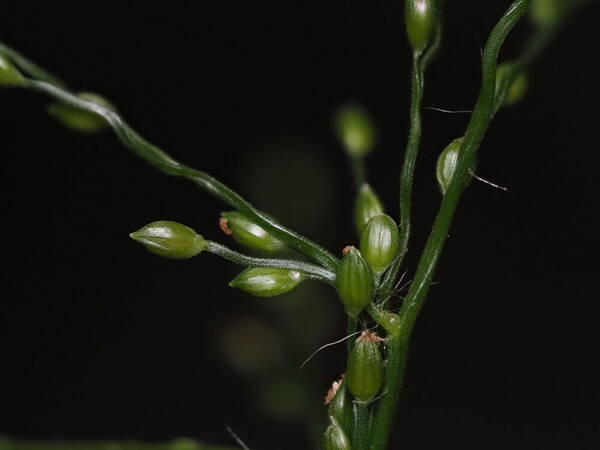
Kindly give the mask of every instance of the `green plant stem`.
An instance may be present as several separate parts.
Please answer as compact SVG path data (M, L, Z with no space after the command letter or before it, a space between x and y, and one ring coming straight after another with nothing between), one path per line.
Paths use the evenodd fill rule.
M353 418L352 437L351 441L352 445L352 450L368 450L369 433L371 413L368 405L355 401L353 403Z
M64 103L83 110L98 114L106 120L113 129L122 143L142 159L159 170L166 174L185 178L191 181L207 192L218 198L244 214L278 239L284 242L289 246L311 258L325 267L333 270L337 267L338 259L329 252L317 244L303 236L279 224L263 212L257 209L237 193L206 173L190 168L176 161L163 151L145 140L136 132L114 111L92 102L81 99L57 85L47 82L27 79L24 87L45 93Z
M24 72L34 78L52 83L58 86L66 87L65 83L61 80L38 66L34 63L30 61L18 52L6 45L0 42L0 54L6 56Z
M396 409L398 403L406 366L408 347L408 337L402 334L399 327L393 332L388 334L385 342L386 354L386 359L384 383L382 389L382 398L376 403L370 435L369 446L369 450L386 450L388 447L388 442L391 431L392 422Z
M397 274L407 253L411 232L411 215L412 191L415 167L422 134L422 106L424 86L424 74L419 61L421 54L416 52L413 55L410 119L409 135L402 168L400 182L400 242L398 255L384 275L379 292L379 298L384 302L391 296Z
M436 31L432 43L424 53L418 52L413 52L412 64L410 122L408 140L405 152L400 178L400 193L399 197L400 209L400 237L399 254L383 275L380 286L378 296L382 305L390 298L400 269L407 252L411 234L411 213L414 173L422 135L422 119L425 73L428 65L437 52L441 42L443 21L440 13L436 27Z
M355 188L357 193L366 181L366 172L364 162L364 157L360 157L349 155L348 158Z
M357 332L358 326L358 320L359 319L348 316L347 319L347 336L353 335ZM355 339L351 338L347 340L347 353L349 354L353 347L354 347Z
M469 175L468 170L493 116L497 59L501 47L508 34L529 8L531 0L517 0L510 7L493 30L487 43L482 58L482 85L477 103L466 131L454 176L443 198L439 211L419 262L413 282L399 312L400 324L396 332L392 332L386 341L387 347L387 360L385 384L385 394L377 406L373 423L370 450L386 450L396 405L405 371L407 354L411 333L418 315L426 298L435 270L448 235L448 232L466 180Z
M204 251L214 254L237 264L254 267L280 268L301 271L315 278L333 285L335 281L335 274L332 272L320 266L301 261L280 259L262 258L248 256L237 252L217 242L206 240Z

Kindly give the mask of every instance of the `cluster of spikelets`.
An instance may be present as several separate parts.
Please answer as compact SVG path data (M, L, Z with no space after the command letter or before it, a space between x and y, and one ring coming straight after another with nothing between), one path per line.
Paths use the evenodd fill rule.
M373 303L385 271L397 258L401 249L400 228L390 216L386 215L380 199L369 184L362 182L357 185L357 195L354 208L354 222L359 243L358 247L348 246L343 249L341 259L334 269L311 265L302 259L270 260L243 255L214 242L206 240L189 226L166 220L155 221L129 235L154 254L173 259L189 259L206 250L249 267L230 281L231 286L258 297L276 297L291 291L304 281L312 278L327 282L334 286L345 312L351 319L355 319ZM364 331L351 347L348 359L346 376L334 384L327 397L329 424L324 436L323 447L327 450L349 450L351 446L348 432L354 425L351 409L369 406L381 393L385 368L379 344L383 340L374 332ZM354 105L348 105L338 111L335 122L337 135L355 169L362 167L363 160L374 148L376 139L374 127L365 111ZM235 210L222 213L219 222L220 229L246 249L266 255L289 255L292 250L243 213ZM407 0L405 9L407 36L415 55L420 55L430 46L438 18L438 0ZM106 128L108 124L99 115L62 103L53 103L47 111L67 127L80 132L93 133ZM518 102L525 93L528 84L526 73L511 63L498 65L496 76L496 93L502 91L503 106ZM443 196L451 183L460 157L462 138L458 138L440 153L436 168L436 177ZM568 2L560 0L533 0L532 17L536 25L549 27L556 22L567 7ZM0 51L0 87L25 86L26 80L7 56ZM115 110L111 104L96 94L78 93L79 98L106 109ZM474 161L464 182L469 182L475 171ZM349 397L347 393L351 394L354 407L348 407Z

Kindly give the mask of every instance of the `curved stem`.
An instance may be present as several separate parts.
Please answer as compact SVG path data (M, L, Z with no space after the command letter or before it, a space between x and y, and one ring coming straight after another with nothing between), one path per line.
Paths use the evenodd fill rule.
M28 79L25 83L24 87L45 93L64 103L99 115L105 119L113 129L122 143L142 159L159 170L169 175L182 177L188 179L206 191L243 213L275 237L329 269L336 269L338 262L337 258L319 245L295 232L286 228L274 221L265 213L257 209L237 193L206 173L187 167L172 158L159 148L151 144L134 131L116 112L91 101L84 100L72 94L59 86L47 82Z
M400 249L397 257L383 275L380 286L378 296L383 304L390 298L399 271L408 249L411 232L411 219L412 191L415 167L421 140L422 128L422 106L424 91L424 77L428 65L437 52L441 42L443 21L440 13L437 23L433 41L424 53L414 52L412 63L411 94L410 123L409 133L400 180L400 194L399 198L400 206Z
M31 76L38 79L61 86L66 86L64 82L58 78L41 68L34 63L30 61L18 52L11 48L0 42L0 54L3 54L16 64L22 71Z
M260 258L244 255L216 242L207 240L205 246L204 251L217 255L234 263L247 266L258 267L280 268L301 271L307 274L312 275L316 278L333 285L335 281L335 274L332 272L319 266L301 261L280 259Z
M422 132L422 107L424 84L424 74L419 63L421 54L414 52L413 57L411 98L410 121L409 135L400 180L400 237L399 254L384 274L378 296L385 302L391 296L396 278L408 249L411 232L411 216L412 192L414 173Z
M389 335L386 341L388 347L385 386L385 395L378 404L374 419L371 440L371 450L382 450L386 448L393 418L404 374L410 336L419 312L424 302L448 234L449 228L465 184L471 162L480 144L493 116L497 59L501 47L508 34L529 8L531 0L516 0L500 20L492 32L485 48L482 60L482 85L479 97L466 132L460 152L460 157L451 182L444 196L432 230L418 265L415 277L399 313L401 323L397 331Z

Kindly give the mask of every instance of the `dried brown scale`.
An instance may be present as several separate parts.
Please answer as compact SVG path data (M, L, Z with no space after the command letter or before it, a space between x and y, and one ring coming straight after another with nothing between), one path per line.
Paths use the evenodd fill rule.
M232 235L232 231L229 227L228 225L228 221L225 217L221 217L219 221L219 226L222 231L227 235Z
M377 343L385 341L386 340L378 336L376 332L363 331L359 337L356 340L357 343L362 342L372 342L377 344Z
M329 405L340 387L345 375L346 374L342 374L340 378L332 383L332 385L329 389L325 397L324 401L324 405Z

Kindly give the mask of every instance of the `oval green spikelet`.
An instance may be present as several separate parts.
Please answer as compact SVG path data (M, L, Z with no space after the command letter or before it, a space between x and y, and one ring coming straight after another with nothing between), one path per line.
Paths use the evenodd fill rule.
M350 245L344 249L344 255L337 269L335 284L338 294L347 314L351 317L356 317L361 313L364 308L370 304L373 298L374 290L374 285L373 274L368 264L361 255L360 251Z
M171 221L155 221L130 234L130 237L143 245L151 252L164 257L174 259L187 259L197 255L205 248L205 240L192 229L182 224Z
M0 54L0 87L13 87L18 86L23 84L24 78L19 71L6 56Z
M230 235L240 244L251 249L266 252L276 252L284 250L286 248L285 244L280 241L267 232L261 227L247 218L245 215L237 211L223 212L219 223L221 228L225 234Z
M399 252L400 240L400 236L398 227L394 221L389 215L381 214L373 217L367 224L362 234L360 242L360 250L363 257L371 267L374 273L378 273L382 271L392 262Z
M47 108L47 112L66 127L74 131L87 134L96 133L107 128L108 124L104 118L98 114L63 103L52 103ZM115 110L114 106L109 102L97 94L86 92L78 93L78 97L83 100L91 102L110 110Z
M335 417L330 416L330 424L327 428L324 435L323 440L322 446L323 450L351 450L351 446L350 441L339 423Z
M371 218L384 212L382 204L377 195L368 183L364 183L360 189L357 196L354 207L354 217L358 238L362 235L363 230Z
M409 41L414 51L421 52L429 45L437 24L438 16L438 0L406 0L405 7L405 17L406 29Z
M364 331L357 340L355 345L349 355L346 376L348 390L356 399L360 403L368 403L373 400L380 390L383 384L384 368L383 361L379 349L379 342L383 340L378 337L376 333L372 333Z
M273 268L255 267L244 270L229 283L229 286L240 289L252 295L265 298L278 296L289 292L298 286L307 276L301 271L279 268Z
M460 138L455 140L449 145L446 148L439 156L436 167L436 177L442 193L444 195L453 178L457 166L460 149L462 144L463 138ZM472 179L471 173L469 174L464 187L468 185ZM476 164L474 161L469 169L474 173Z
M515 73L516 68L514 64L508 63L504 63L499 65L498 64L496 76L496 96L506 88L506 93L502 104L505 106L509 106L518 103L526 94L529 82L527 73L525 71L521 70Z
M362 158L371 152L375 146L376 138L375 128L367 112L362 108L357 105L345 105L338 110L335 117L335 126L337 135L347 153L351 156L357 158Z

